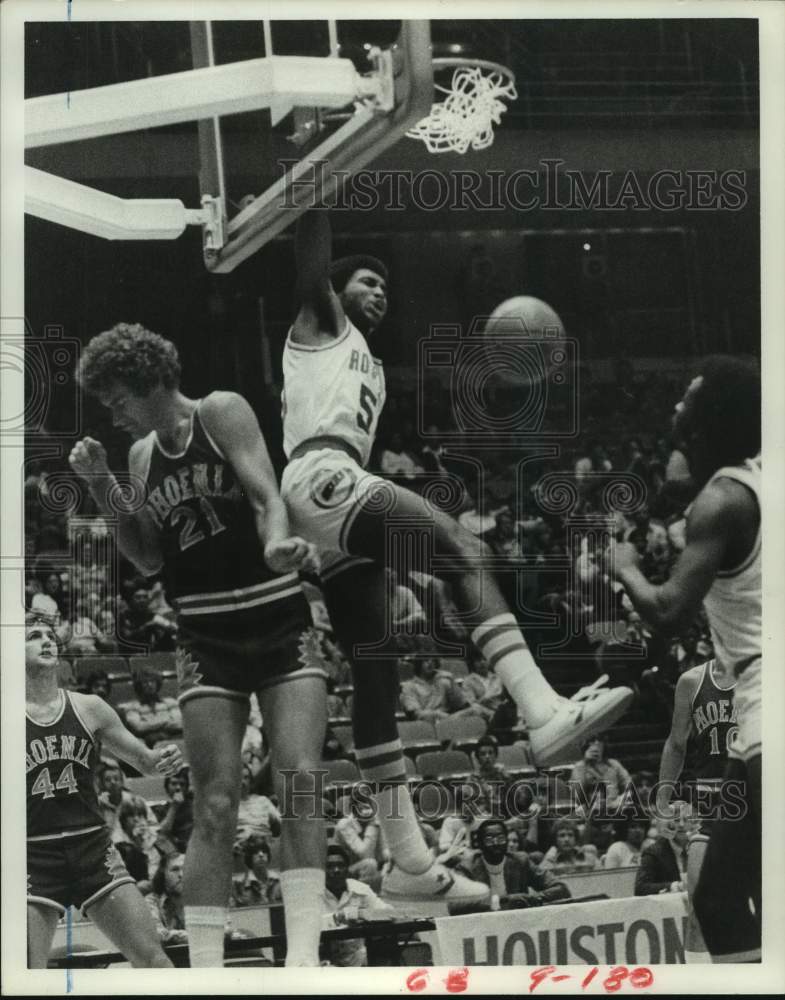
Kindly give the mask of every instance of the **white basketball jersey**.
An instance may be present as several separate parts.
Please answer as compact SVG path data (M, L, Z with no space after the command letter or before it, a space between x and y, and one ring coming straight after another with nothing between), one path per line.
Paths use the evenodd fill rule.
M743 663L760 658L762 642L761 631L761 532L760 527L755 542L749 554L739 566L732 570L718 573L704 601L716 654L726 670L731 670ZM730 478L742 483L754 492L760 509L761 471L761 457L749 459L742 466L724 467L716 472L710 482L722 478Z
M293 342L290 330L283 353L283 373L284 377L283 410L284 449L288 459L296 446L311 438L326 436L339 437L359 453L363 467L368 463L379 419L385 400L385 380L381 362L373 357L362 334L347 318L345 331L334 340L321 346L309 346Z

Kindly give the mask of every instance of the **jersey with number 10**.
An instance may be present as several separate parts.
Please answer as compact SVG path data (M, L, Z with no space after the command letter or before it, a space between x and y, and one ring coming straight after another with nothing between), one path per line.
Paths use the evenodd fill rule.
M347 318L345 331L333 341L321 346L302 345L293 341L290 332L283 354L284 391L283 404L284 449L288 459L295 447L308 439L325 436L338 437L355 449L360 456L363 466L367 465L385 398L385 381L382 365L371 353L363 335Z
M730 684L725 677L725 687L719 683L717 678L718 668L715 660L711 660L703 665L697 687L691 703L692 728L688 742L686 775L701 783L714 783L723 777L728 754L732 748L738 731L735 707L733 703L733 691L735 683L732 673Z

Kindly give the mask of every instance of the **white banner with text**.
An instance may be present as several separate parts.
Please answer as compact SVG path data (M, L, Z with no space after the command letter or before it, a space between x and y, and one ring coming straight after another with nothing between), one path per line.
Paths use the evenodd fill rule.
M661 895L592 901L435 919L439 956L434 955L435 964L463 966L527 965L534 966L574 964L609 965L620 963L634 965L683 964L687 913L686 893L669 893Z

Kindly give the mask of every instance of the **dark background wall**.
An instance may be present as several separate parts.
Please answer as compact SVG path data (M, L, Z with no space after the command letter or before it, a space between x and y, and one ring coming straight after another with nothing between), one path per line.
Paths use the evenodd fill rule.
M418 342L434 323L465 323L512 294L536 294L556 307L586 360L657 358L663 363L717 350L759 353L760 329L757 80L757 21L441 22L433 26L437 46L460 45L468 53L503 60L517 72L520 96L507 113L491 150L431 157L420 144L405 138L369 170L498 173L506 178L519 169L537 170L544 185L547 160L557 160L590 183L597 171L609 171L614 193L630 171L645 193L656 171L672 170L691 193L687 205L667 212L646 201L616 208L539 206L426 210L408 196L399 210L333 211L336 253L367 249L388 261L391 273L391 310L377 349L389 366L414 373ZM212 276L203 269L200 234L192 229L176 242L108 242L28 217L25 247L27 320L36 334L52 323L82 341L120 320L138 321L174 340L182 353L185 390L195 396L218 386L238 389L273 420L280 346L292 314L293 264L291 232L279 237L230 275ZM32 96L191 68L187 24L28 25L26 61L27 94ZM196 126L182 126L30 151L28 163L126 197L179 197L190 208L199 204ZM244 194L259 193L276 175L278 158L298 155L286 138L291 119L273 131L262 114L237 116L226 122L227 168L233 211ZM260 25L223 23L216 30L220 62L263 54ZM284 21L274 27L275 50L280 53L324 46L313 26ZM348 55L366 38L393 38L398 27L392 22L341 22ZM709 172L710 207L700 207L689 171ZM735 198L717 201L727 171L736 172ZM557 201L569 202L569 187L563 179ZM270 346L269 362L262 349L263 330ZM420 193L434 199L426 183Z

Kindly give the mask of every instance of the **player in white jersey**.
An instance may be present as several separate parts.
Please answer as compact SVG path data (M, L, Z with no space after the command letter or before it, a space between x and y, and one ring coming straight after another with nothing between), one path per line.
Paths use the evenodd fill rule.
M706 360L677 407L674 419L675 432L686 441L690 472L701 491L687 513L686 544L668 580L659 586L649 583L640 571L634 545L615 542L608 551L607 569L623 584L634 606L650 625L669 634L692 622L703 604L707 614L718 660L738 677L734 697L738 734L729 749L725 783L736 782L745 789L745 815L739 818L721 812L713 828L693 901L707 947L715 962L760 961L761 827L761 578L760 573L761 405L759 368L753 360L718 355ZM749 900L753 901L757 919L750 921Z
M627 688L602 689L596 683L569 700L559 697L540 672L494 579L479 568L486 549L483 543L412 492L365 472L385 395L383 368L372 354L365 339L381 324L387 309L387 276L385 266L374 258L354 257L331 263L331 235L326 211L311 211L299 220L296 239L299 310L284 347L284 446L289 463L284 472L281 489L294 530L316 544L321 556L325 598L334 630L353 662L355 748L361 774L374 785L385 784L377 796L378 814L395 864L384 880L387 896L412 897L440 894L447 900L487 893L432 862L405 787L406 775L395 716L398 682L394 660L356 658L357 646L373 646L385 638L388 618L385 570L389 523L428 522L432 527L436 555L449 560L457 609L473 616L472 640L506 686L526 720L535 757L543 765L570 758L577 743L612 723L629 705L633 693Z

